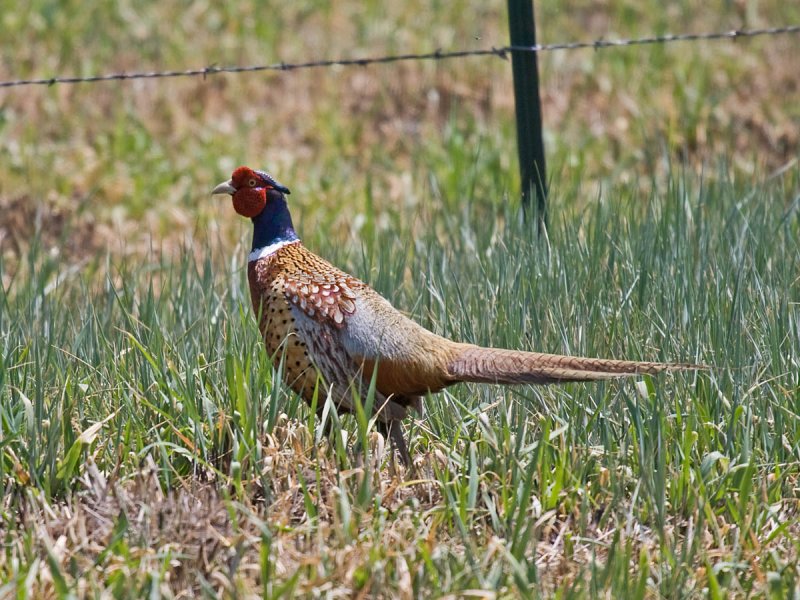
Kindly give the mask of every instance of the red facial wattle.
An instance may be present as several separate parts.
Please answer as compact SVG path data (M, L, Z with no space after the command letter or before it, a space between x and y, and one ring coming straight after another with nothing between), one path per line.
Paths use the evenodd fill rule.
M238 214L248 218L253 218L262 212L266 204L266 189L262 187L257 188L247 187L242 187L235 192L232 196L232 201L234 208Z

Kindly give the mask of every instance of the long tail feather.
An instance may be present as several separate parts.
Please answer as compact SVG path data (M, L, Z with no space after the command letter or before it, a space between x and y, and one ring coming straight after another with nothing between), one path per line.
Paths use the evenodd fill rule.
M542 384L564 382L602 380L644 374L655 374L666 371L702 369L706 367L691 364L644 362L578 357L490 348L468 347L456 356L448 366L449 373L456 381L504 384L520 384L529 383Z

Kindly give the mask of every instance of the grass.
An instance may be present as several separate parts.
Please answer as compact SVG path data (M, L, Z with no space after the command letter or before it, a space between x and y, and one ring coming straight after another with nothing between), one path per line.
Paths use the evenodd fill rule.
M0 368L0 597L466 596L532 597L783 596L797 594L800 484L800 180L793 38L542 56L553 218L547 240L537 240L517 207L509 70L503 63L479 60L370 69L4 92L0 99ZM244 267L250 227L205 193L240 162L267 168L291 188L294 218L308 246L366 281L438 334L483 344L576 354L707 363L710 371L591 385L505 388L459 386L426 401L426 414L410 423L416 473L392 468L384 441L364 416L340 417L328 407L324 422L280 384L281 365L268 362L250 311ZM255 6L184 8L161 3L133 10L100 1L90 13L82 3L35 1L27 12L15 5L0 11L13 53L0 59L0 76L262 62L505 43L504 4L441 4L291 4L259 11ZM578 4L539 6L543 41L788 23L800 17L787 3L681 3L664 12L659 3L614 2L600 8ZM415 18L424 7L437 18Z
M30 581L38 591L145 595L148 590L277 594L327 588L331 594L444 594L484 588L505 595L651 595L790 593L798 573L797 479L800 453L797 274L800 233L797 172L778 183L705 185L688 175L647 198L624 186L587 212L553 222L549 243L535 242L512 208L486 205L480 192L462 199L461 211L425 210L431 233L409 245L415 223L399 214L393 234L365 234L362 254L344 255L312 233L309 243L338 260L439 333L486 344L574 353L706 362L715 366L708 373L676 375L634 383L515 389L461 386L426 403L427 414L413 425L412 448L420 458L416 480L394 474L384 447L364 419L337 419L333 446L309 409L284 390L261 348L249 309L243 268L228 270L206 250L185 251L178 263L107 264L105 285L91 290L79 275L58 280L62 267L33 244L27 260L32 270L14 281L3 300L2 427L5 551L0 567L11 587ZM351 447L360 436L370 449L362 465ZM460 169L480 175L486 164L477 162ZM440 244L436 230L450 231L447 245ZM485 227L489 210L496 225Z

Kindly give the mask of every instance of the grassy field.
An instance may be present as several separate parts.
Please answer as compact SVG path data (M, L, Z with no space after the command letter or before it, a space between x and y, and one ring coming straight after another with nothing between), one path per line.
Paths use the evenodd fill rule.
M6 90L0 93L0 532L0 597L593 597L790 596L800 594L800 109L796 37L542 55L552 220L547 239L537 239L518 207L510 66L489 58L352 69ZM207 192L239 163L267 169L290 188L295 221L307 246L370 283L396 305L439 334L482 344L574 354L706 363L710 370L603 384L507 388L458 386L425 402L425 414L409 423L416 469L408 473L390 462L386 444L365 418L328 416L334 433L327 437L314 414L278 382L281 365L270 365L251 315L244 266L250 226ZM4 42L0 78L246 64L505 44L505 2L289 3L285 5L133 4L0 0ZM538 6L542 42L800 23L800 7L777 2L661 2L549 3Z

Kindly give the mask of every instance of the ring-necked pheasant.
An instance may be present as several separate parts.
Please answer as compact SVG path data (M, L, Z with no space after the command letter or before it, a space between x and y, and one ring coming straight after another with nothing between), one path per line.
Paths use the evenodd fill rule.
M319 372L341 411L351 411L354 391L363 395L377 368L375 407L379 429L389 437L407 465L410 459L400 423L411 408L419 412L423 396L459 382L476 382L498 384L550 383L599 380L678 369L699 368L695 365L599 359L490 348L455 342L432 333L396 310L391 304L363 282L333 266L307 249L295 232L285 197L290 191L265 172L239 166L230 179L215 187L212 194L230 194L235 212L252 220L254 227L253 246L248 258L248 276L253 307L268 351L274 357L285 356L285 383L310 403Z

